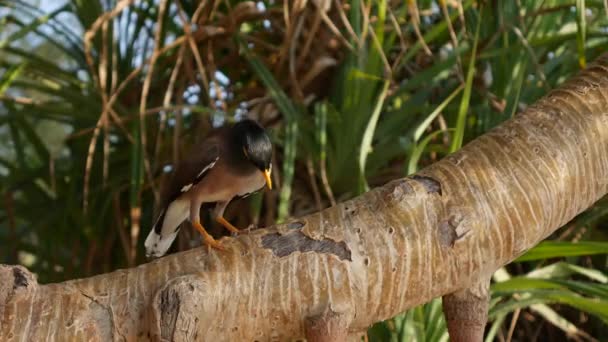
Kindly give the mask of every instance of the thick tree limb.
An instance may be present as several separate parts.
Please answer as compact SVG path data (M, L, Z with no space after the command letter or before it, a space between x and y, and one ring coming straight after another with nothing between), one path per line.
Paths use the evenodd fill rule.
M0 340L169 340L284 340L309 336L343 336L363 331L373 323L445 294L448 321L467 321L476 326L485 317L470 315L470 308L486 301L483 285L494 271L523 253L592 204L608 191L608 56L600 61L511 120L472 142L458 152L408 178L394 181L350 201L289 223L255 231L243 236L222 240L227 252L218 252L200 248L166 257L139 267L85 279L39 286L28 271L20 267L0 266ZM468 303L467 308L459 309L457 303Z

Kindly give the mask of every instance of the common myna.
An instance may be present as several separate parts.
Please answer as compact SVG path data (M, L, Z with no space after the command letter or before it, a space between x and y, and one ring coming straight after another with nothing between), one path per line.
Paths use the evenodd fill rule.
M222 216L231 199L238 197L244 197L261 189L266 185L272 189L271 175L272 167L271 162L272 144L264 129L253 120L242 120L232 125L221 128L214 134L206 138L192 150L190 154L177 166L169 183L163 192L161 211L145 242L146 255L158 257L164 255L176 237L181 223L188 218L193 226L202 234L205 243L214 248L222 249L221 244L208 234L200 222L199 212L202 204L215 204L212 214L216 221L233 233L240 232Z

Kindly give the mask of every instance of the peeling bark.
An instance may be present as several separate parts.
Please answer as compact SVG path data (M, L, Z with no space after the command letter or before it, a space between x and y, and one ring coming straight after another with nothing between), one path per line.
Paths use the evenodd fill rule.
M277 233L270 233L262 237L262 247L267 248L272 250L274 255L280 257L284 257L296 252L311 252L332 254L341 259L351 261L351 253L344 241L337 242L330 239L315 240L298 231L294 232L289 232L284 235Z
M441 196L442 195L441 184L440 182L436 180L431 177L418 175L413 175L411 178L421 183L426 189L428 194L436 193Z
M455 340L479 340L483 331L476 328L473 335L462 335L457 325L480 327L485 319L486 293L480 292L493 272L535 245L608 192L608 54L601 60L512 119L470 143L461 150L426 168L414 176L394 181L354 199L306 217L222 241L227 250L220 252L200 248L168 256L135 268L57 284L39 285L28 271L18 266L0 266L0 340L91 341L124 340L176 340L244 341L291 340L308 336L321 341L327 336L339 339L355 336L375 322L385 319L439 296L444 296L448 325Z

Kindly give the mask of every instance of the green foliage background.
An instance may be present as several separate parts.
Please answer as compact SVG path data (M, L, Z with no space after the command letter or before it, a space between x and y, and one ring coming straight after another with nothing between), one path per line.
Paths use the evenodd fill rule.
M164 0L132 1L96 0L35 1L0 0L0 186L3 194L0 215L0 263L22 263L38 274L40 282L52 282L106 272L144 262L142 242L153 220L160 187L172 165L184 156L184 149L214 126L247 114L266 124L275 142L275 171L278 190L230 205L229 218L242 226L253 224L262 226L320 209L432 163L525 108L608 48L608 7L605 1L563 0L525 1L369 1L328 2L230 1L202 2ZM608 334L607 237L608 201L602 200L538 247L495 274L487 340L604 340ZM439 299L372 327L367 338L376 341L448 341ZM196 235L184 228L175 250L187 249L199 243Z

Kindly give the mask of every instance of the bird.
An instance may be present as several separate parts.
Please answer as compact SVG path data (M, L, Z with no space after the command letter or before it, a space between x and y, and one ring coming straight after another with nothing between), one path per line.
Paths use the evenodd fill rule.
M234 226L223 217L225 209L233 199L245 197L264 188L272 189L272 143L265 129L256 120L244 119L232 124L225 125L193 147L188 155L176 166L171 178L161 193L161 208L157 218L144 243L147 257L160 257L165 254L178 234L181 223L188 219L192 225L202 236L205 243L212 248L223 250L223 246L206 231L200 221L200 209L203 204L212 206L212 217L230 232L239 234L240 230Z

